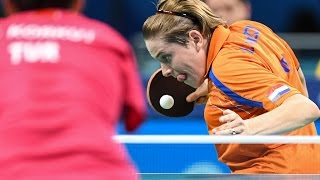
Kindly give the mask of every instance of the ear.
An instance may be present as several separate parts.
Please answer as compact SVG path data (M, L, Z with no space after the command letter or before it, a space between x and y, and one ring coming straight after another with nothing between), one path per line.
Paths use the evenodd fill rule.
M82 9L83 9L85 4L85 0L74 0L72 6L72 10L78 12L82 11Z
M194 42L193 43L197 50L198 52L204 45L204 40L205 42L204 38L200 32L196 30L191 30L188 35L189 35L190 42Z

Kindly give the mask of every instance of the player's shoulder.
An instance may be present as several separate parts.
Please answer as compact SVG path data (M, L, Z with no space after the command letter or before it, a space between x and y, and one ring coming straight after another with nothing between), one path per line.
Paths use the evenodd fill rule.
M253 59L255 58L254 54L250 53L245 50L240 46L224 46L219 52L216 57L214 61L214 64L218 66L226 65L230 66L236 63L241 63L248 60Z
M242 33L247 30L248 31L252 30L258 32L269 33L273 33L272 29L264 24L261 23L256 21L248 20L239 20L241 21L236 21L236 22L230 25L229 29L233 32L238 32L240 31Z
M215 59L212 64L211 68L213 69L215 75L220 78L237 78L234 76L236 76L244 72L248 72L252 70L254 68L248 68L248 66L253 64L257 64L261 63L251 54L246 52L243 51L245 50L237 49L223 48L217 55Z
M13 22L12 18L11 17L11 16L7 17L0 17L0 28L2 28L6 25L10 23L8 22Z

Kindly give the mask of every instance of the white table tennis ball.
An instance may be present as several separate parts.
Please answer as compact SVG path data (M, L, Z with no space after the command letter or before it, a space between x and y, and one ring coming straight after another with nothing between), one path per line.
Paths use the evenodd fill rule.
M163 95L160 99L159 104L160 102L160 106L164 109L168 109L172 108L174 104L174 100L172 96L168 95Z

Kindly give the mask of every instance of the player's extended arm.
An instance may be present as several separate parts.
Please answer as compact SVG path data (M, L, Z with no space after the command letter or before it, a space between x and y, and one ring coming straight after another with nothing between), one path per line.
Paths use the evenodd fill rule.
M320 112L316 104L314 103L306 97L300 94L297 94L290 97L285 101L278 107L268 112L261 115L245 121L244 122L248 129L251 135L274 135L285 134L302 127L316 120L320 116Z
M299 68L298 71L299 76L302 84L303 84L305 92L307 97L309 97L308 92L307 86L306 83L305 77L301 68Z
M294 130L301 128L310 123L314 121L320 116L320 112L317 106L310 100L306 97L300 94L297 94L290 97L285 101L278 107L268 112L250 119L244 120L237 114L231 110L227 110L223 111L223 115L219 119L222 125L212 130L213 133L217 135L229 135L233 133L244 135L277 135L286 134Z
M147 108L145 102L143 86L141 80L133 51L129 47L128 53L124 56L121 67L123 72L123 79L125 86L126 91L125 91L123 99L124 99L124 110L125 126L126 130L130 132L135 130L142 124L146 117Z

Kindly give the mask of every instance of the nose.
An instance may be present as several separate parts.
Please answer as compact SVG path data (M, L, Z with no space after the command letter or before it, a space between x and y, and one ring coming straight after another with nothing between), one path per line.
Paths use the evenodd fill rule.
M168 77L172 75L173 75L173 71L172 68L166 65L161 64L161 68L163 76Z

